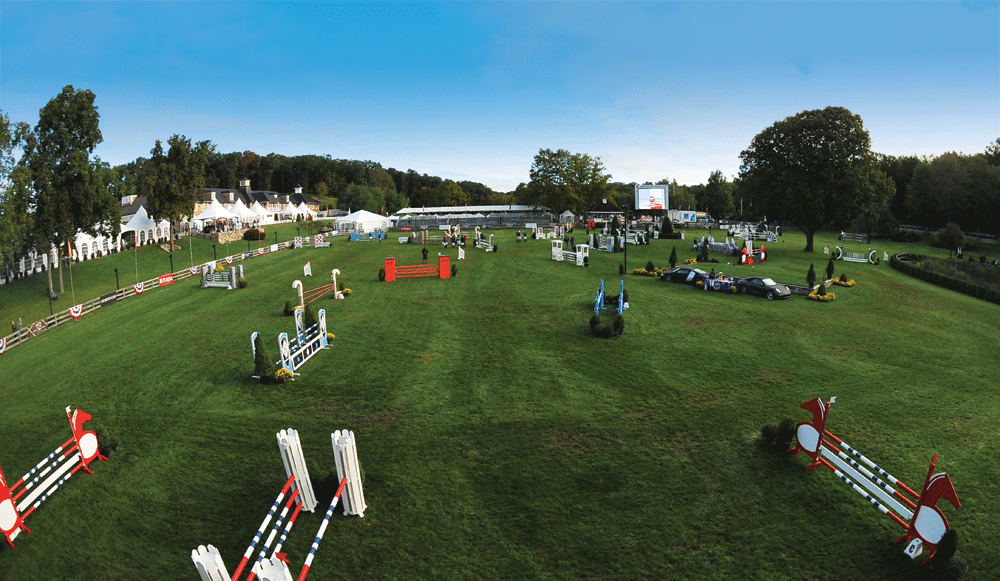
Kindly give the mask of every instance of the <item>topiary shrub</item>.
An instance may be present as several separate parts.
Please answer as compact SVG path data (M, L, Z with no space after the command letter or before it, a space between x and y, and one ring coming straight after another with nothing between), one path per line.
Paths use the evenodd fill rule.
M584 267L589 267L589 256L584 256L584 261L583 259Z
M813 263L811 263L810 267L807 273L807 285L811 290L814 286L816 281L816 275Z
M255 364L254 375L260 379L261 383L271 383L274 378L274 362L270 353L266 348L261 335L259 334L254 338L255 356Z
M707 245L700 250L697 258L698 262L706 263L710 261L710 255Z
M238 288L244 289L243 288L248 288L248 284L245 278L241 277L238 280L237 284Z
M848 280L846 273L842 273L839 279L841 282L845 282L845 284Z
M595 314L590 318L589 323L592 333L596 326L600 325L601 321L600 322L600 317L596 314Z
M244 240L257 241L266 240L266 233L263 229L257 228L250 228L244 233L243 238Z
M677 258L676 246L673 248L669 258L669 262L672 269L675 267L678 259Z
M762 445L766 450L777 453L784 453L790 448L795 434L795 423L790 419L786 419L779 423L771 423L761 427Z
M378 277L379 281L384 282L386 278L386 273L384 268L380 268L378 273Z
M648 272L651 272L655 270L655 268L654 264L650 261L649 260L646 264L645 270Z
M451 266L451 277L454 278L457 276L458 268L457 270L457 265L453 264Z
M294 307L290 300L286 300L283 312L284 316L290 316L294 315Z
M825 283L821 283L816 291L817 296L824 296L828 293L827 292Z
M612 324L612 328L615 336L621 336L624 332L625 324L624 319L622 315L617 315Z
M624 275L625 273L625 267L623 263L620 263L619 265L618 272L619 270L619 275Z
M317 315L315 309L312 304L307 304L305 308L304 317L304 325L306 329L307 329L318 323Z
M828 280L833 278L833 274L835 269L832 257L831 257L828 262L826 269L826 279Z

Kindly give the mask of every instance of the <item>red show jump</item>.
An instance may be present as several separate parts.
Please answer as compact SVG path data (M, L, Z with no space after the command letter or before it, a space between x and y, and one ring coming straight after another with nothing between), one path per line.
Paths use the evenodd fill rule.
M83 424L93 417L78 408L71 413L68 406L66 410L73 436L60 446L12 485L8 486L1 470L0 473L0 528L9 544L14 548L13 541L21 531L31 532L22 522L45 500L74 474L81 469L88 473L93 474L88 465L93 459L108 460L99 453L98 439L95 432L83 429Z
M800 404L801 408L813 414L813 421L799 423L796 429L797 444L788 454L804 453L813 460L806 471L825 466L880 511L906 530L896 542L911 540L904 553L915 559L925 546L931 551L924 563L931 558L949 526L947 519L936 503L943 497L957 509L962 505L946 472L934 473L938 455L933 456L924 484L919 493L891 475L841 439L825 429L830 407L836 398L824 403L819 397Z
M409 265L397 265L395 255L385 258L385 264L386 282L394 281L398 278L427 277L435 277L443 279L450 278L450 261L449 256L439 254L439 260L437 265L433 264Z

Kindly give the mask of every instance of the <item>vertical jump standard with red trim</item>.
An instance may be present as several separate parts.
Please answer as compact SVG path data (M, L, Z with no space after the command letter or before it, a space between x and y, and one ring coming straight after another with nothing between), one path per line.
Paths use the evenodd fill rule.
M934 473L938 456L933 456L920 494L897 479L825 428L829 410L836 397L825 403L819 397L800 404L801 408L812 413L813 421L799 423L796 429L797 444L788 454L804 453L814 461L805 470L821 467L827 468L884 514L906 530L895 542L910 541L904 552L912 559L916 559L925 547L931 550L924 564L933 556L940 541L949 527L947 519L936 503L943 497L957 509L962 505L946 472ZM868 466L870 470L859 464L857 460Z
M446 279L450 278L450 256L439 254L439 260L437 265L431 264L409 265L397 265L395 256L385 257L385 264L384 268L386 275L385 282L391 282L399 278L436 277L442 279Z
M0 470L0 528L10 546L14 547L13 541L22 530L32 533L22 522L71 476L81 469L92 475L89 464L93 459L107 460L99 451L98 438L93 431L83 429L83 424L93 418L90 414L78 409L70 413L70 406L66 410L73 436L56 449L16 482L9 486Z

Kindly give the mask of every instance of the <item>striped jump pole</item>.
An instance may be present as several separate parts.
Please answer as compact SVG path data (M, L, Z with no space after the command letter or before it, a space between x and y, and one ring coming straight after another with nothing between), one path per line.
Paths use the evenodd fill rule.
M231 581L236 581L241 575L258 543L262 537L268 525L295 479L295 475L291 475L288 479L278 495L264 519L231 579Z
M347 478L343 478L334 497L331 502L322 522L301 570L296 581L304 581L307 576L313 560L328 526L330 519L347 483Z
M284 521L292 506L296 504L296 500L300 492L297 487L292 493L278 517L274 522L272 529L260 550L255 564L246 580L247 581L254 581L257 575L260 565L268 552L270 546L282 525L291 524ZM296 505L301 506L301 501Z

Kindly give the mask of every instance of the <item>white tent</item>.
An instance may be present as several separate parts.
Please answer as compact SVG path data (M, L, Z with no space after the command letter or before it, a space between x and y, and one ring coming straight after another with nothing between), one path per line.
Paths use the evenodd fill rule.
M307 206L305 202L301 202L296 208L297 213L301 214L305 217L313 217L317 214Z
M258 217L260 224L268 224L273 222L273 217L259 202L255 200L249 209L255 213Z
M238 218L237 216L228 210L217 200L213 200L207 209L193 218L192 221L199 221L203 222L208 221L214 222L221 218L225 218L226 220Z
M126 224L122 225L118 239L120 245L121 235L129 231L134 232L135 240L142 244L148 243L148 241L168 237L170 230L169 221L163 219L158 223L154 222L149 216L145 208L141 205L138 210Z
M240 218L241 222L246 223L252 223L257 221L258 217L257 213L246 207L242 200L237 200L235 204L232 207L231 211Z
M295 206L289 202L279 211L279 218L283 220L295 220L295 215L300 213Z
M370 232L377 229L387 229L390 225L390 219L386 217L363 210L359 210L346 216L336 219L337 231L354 230L359 230L365 232Z

